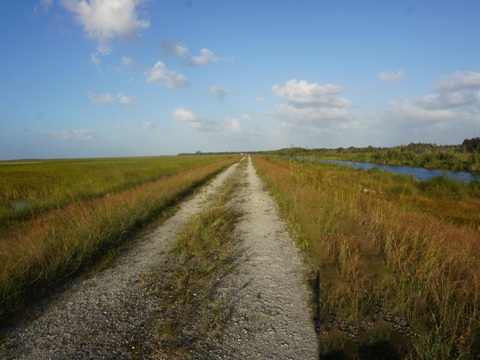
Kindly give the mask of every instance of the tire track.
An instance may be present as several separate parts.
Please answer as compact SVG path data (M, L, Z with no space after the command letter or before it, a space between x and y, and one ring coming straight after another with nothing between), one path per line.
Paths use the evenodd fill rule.
M199 346L193 358L200 359L318 359L318 342L312 319L311 312L308 308L308 292L306 282L306 268L302 256L288 233L286 224L280 217L277 205L264 187L249 157L247 170L248 186L238 195L239 205L246 214L237 226L236 233L241 239L245 248L245 253L235 272L227 276L217 290L217 296L221 298L235 294L235 298L228 300L234 304L231 317L219 337L210 339Z

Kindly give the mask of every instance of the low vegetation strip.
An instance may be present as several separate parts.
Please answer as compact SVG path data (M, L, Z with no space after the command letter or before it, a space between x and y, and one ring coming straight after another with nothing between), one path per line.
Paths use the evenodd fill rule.
M323 356L351 356L363 358L375 358L379 353L394 358L418 358L429 359L476 358L480 356L480 264L480 234L477 228L450 221L446 215L435 216L435 211L425 211L426 204L436 202L435 192L405 194L394 190L403 186L404 178L398 178L397 185L389 183L395 180L387 175L350 169L329 164L298 163L293 161L255 157L254 162L259 173L273 192L284 214L288 219L299 243L309 255L313 265L318 271L317 281L312 281L318 293L317 306L320 318L320 343ZM403 197L419 195L423 200L422 206L414 206ZM479 208L469 216L478 217Z
M159 344L153 346L158 356L171 358L175 356L187 355L199 340L203 340L213 332L221 330L230 312L228 304L223 299L215 299L213 295L217 284L234 266L242 251L233 234L234 227L241 215L240 211L230 204L231 197L241 178L233 174L220 191L212 205L192 219L174 243L164 263L160 267L158 272L154 272L145 283L146 287L162 301L162 307L154 321L153 327Z
M81 268L93 263L110 249L117 247L126 241L132 233L140 229L163 212L170 205L214 174L239 159L231 157L217 159L208 164L188 170L120 192L110 193L95 199L73 203L64 208L50 211L27 222L21 227L0 233L0 318L29 298L36 298Z

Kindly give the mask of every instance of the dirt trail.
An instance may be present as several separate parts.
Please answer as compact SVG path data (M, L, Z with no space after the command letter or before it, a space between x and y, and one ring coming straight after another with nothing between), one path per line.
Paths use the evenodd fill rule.
M189 200L182 203L178 212L149 235L137 243L108 269L83 282L77 281L57 299L46 305L35 320L22 323L13 329L7 341L0 346L0 359L145 359L154 358L154 340L147 325L153 313L161 309L161 302L140 290L143 278L155 267L162 263L165 253L188 220L205 208L211 198L235 169L235 165L214 179L211 183ZM232 315L219 336L200 343L188 357L200 359L220 358L241 359L313 359L317 357L317 341L307 306L307 288L304 282L305 268L302 264L302 258L288 234L285 223L280 219L276 205L263 186L249 159L248 168L248 186L240 189L239 204L246 212L235 232L246 249L244 257L235 271L226 277L217 290L218 297L229 296L235 305Z
M286 223L280 218L277 205L267 191L249 159L247 171L248 185L239 196L241 206L246 214L238 225L236 231L246 249L244 257L234 273L228 275L218 290L218 295L227 297L235 293L235 306L231 317L218 340L212 339L199 347L198 354L193 358L204 359L314 359L318 358L317 351L317 339L308 305L308 295L305 280L306 269L301 255L288 233Z

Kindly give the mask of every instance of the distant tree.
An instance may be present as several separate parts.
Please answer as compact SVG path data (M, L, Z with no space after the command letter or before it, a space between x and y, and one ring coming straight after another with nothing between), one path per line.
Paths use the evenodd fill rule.
M480 137L476 137L476 138L469 139L465 139L462 144L463 148L468 152L472 152L475 151L480 152Z

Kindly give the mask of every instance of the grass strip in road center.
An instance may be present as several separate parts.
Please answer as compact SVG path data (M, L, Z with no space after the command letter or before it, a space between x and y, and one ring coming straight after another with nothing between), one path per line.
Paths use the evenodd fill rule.
M234 226L241 216L241 212L232 203L232 198L242 179L234 173L227 181L212 205L192 220L175 242L163 266L144 283L162 302L162 309L154 321L155 335L158 342L154 347L159 356L171 357L186 354L196 344L214 332L220 330L230 313L229 299L214 296L217 283L233 269L243 251L233 235ZM245 166L245 160L239 166Z

